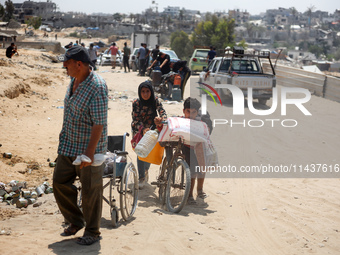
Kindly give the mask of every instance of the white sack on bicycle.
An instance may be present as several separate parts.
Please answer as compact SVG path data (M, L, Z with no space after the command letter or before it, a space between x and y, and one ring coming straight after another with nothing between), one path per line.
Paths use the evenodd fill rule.
M209 138L209 131L207 125L203 122L190 119L186 118L176 117L171 117L167 119L167 125L163 126L163 129L159 135L158 142L169 141L178 141L179 138L183 139L185 144L193 146L197 143L207 143Z

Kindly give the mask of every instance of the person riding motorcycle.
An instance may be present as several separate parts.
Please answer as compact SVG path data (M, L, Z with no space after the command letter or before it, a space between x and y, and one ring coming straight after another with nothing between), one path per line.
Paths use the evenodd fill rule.
M159 52L157 59L153 61L153 62L148 69L148 70L152 68L158 62L160 62L160 66L159 66L163 75L169 73L171 71L170 66L170 57L169 55L164 53L165 52Z

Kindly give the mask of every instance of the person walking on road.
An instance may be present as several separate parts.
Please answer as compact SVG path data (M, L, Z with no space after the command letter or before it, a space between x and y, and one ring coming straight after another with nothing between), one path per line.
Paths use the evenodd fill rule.
M141 46L138 51L137 57L139 60L139 74L137 75L144 76L145 76L145 72L146 70L145 71L146 66L145 68L146 60L146 50L144 46L144 43L142 43Z
M127 44L125 41L123 50L124 54L123 59L124 70L126 74L126 67L128 67L128 70L130 73L129 60L131 52L130 48L126 46L128 45Z
M116 65L116 59L118 51L118 46L117 48L116 43L113 42L111 47L109 49L110 54L111 52L111 57L112 69L115 69Z
M91 62L91 66L95 69L93 70L98 70L96 69L96 65L98 54L96 48L95 48L93 43L91 43L89 48L88 51L90 56Z
M71 78L64 101L64 119L62 128L59 137L58 155L53 175L53 189L55 198L60 211L64 217L71 224L60 234L63 236L70 236L74 235L81 229L85 227L84 235L76 239L76 243L83 245L90 245L100 240L100 226L102 210L103 183L102 178L104 167L104 156L107 150L107 122L108 100L108 89L105 81L97 74L90 69L91 60L87 50L83 47L77 45L67 50L62 61L67 73ZM82 186L82 209L79 208L77 203L78 191L73 183L78 175ZM75 165L77 156L81 156L80 165Z
M135 99L132 104L132 121L131 126L134 137L140 129L141 127L143 136L148 130L156 128L156 124L161 122L159 121L167 119L166 113L160 100L154 95L154 91L152 85L150 81L145 81L139 85L138 90L138 94L139 98ZM137 163L139 175L139 188L143 188L145 184L148 180L148 170L151 164L140 160L137 156Z

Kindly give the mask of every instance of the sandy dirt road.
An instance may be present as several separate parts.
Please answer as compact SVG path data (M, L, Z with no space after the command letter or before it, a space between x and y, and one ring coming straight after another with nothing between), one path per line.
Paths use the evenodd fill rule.
M90 247L81 247L75 243L75 238L63 238L59 236L63 228L62 224L63 218L59 212L52 195L47 195L40 199L43 203L39 208L16 209L0 204L0 230L10 231L10 235L0 235L1 244L6 244L0 254L147 254L268 254L340 254L339 236L340 226L339 179L303 178L229 178L226 174L218 178L206 176L205 189L209 197L203 201L198 199L198 205L185 207L180 214L171 214L159 206L156 189L150 184L140 191L138 205L134 219L128 223L122 222L118 228L112 228L108 205L104 205L102 223L102 240ZM46 180L51 182L52 170L47 164L47 158L55 159L62 122L62 106L68 80L60 64L43 63L51 68L45 69L39 68L42 62L39 51L24 51L21 57L33 68L21 63L22 59L14 59L10 67L6 61L0 67L1 86L4 91L19 82L30 86L27 92L15 98L0 97L0 134L1 152L12 152L20 160L10 165L8 160L0 158L0 180L6 183L13 179L28 182L29 186L37 185ZM282 117L279 110L270 117L296 119L299 124L294 128L275 127L251 128L232 127L228 125L216 127L212 135L219 155L220 163L249 166L262 164L309 164L313 163L332 164L339 163L339 120L340 104L313 96L306 106L313 116L307 117L294 107L288 108L288 116ZM131 112L131 100L137 96L137 85L146 79L133 73L111 72L110 67L100 67L99 72L107 82L110 91L109 114L109 134L120 134L130 132ZM255 118L246 107L245 117L232 117L231 102L218 109L209 101L208 106L213 118L220 118L240 120ZM182 104L164 104L169 115L182 115ZM40 168L31 172L20 173L27 165L29 161L38 163ZM152 166L150 180L155 179L158 172L158 166ZM137 160L128 142L128 150L134 164ZM192 89L196 86L197 76L191 78ZM191 94L189 88L185 95ZM41 82L42 75L45 80Z

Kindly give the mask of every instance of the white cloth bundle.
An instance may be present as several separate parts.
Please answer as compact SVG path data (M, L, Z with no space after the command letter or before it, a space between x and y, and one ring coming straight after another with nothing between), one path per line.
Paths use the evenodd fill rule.
M100 166L105 160L105 155L103 154L95 154L94 156L94 160L92 164L90 165L95 166ZM91 159L85 155L79 155L81 156L77 156L76 160L71 164L75 165L79 165L83 162L91 163Z

